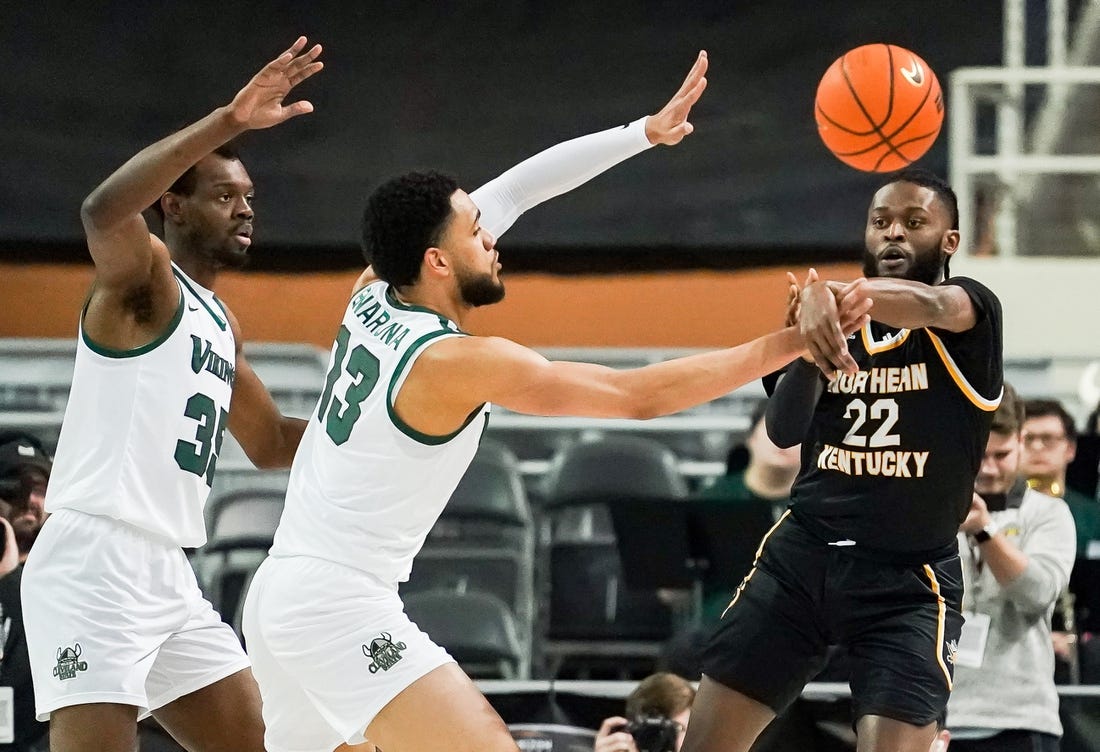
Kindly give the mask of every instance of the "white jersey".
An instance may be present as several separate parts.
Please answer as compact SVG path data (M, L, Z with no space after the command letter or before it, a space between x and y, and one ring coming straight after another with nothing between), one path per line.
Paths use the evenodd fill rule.
M164 333L151 344L120 352L95 344L80 327L73 380L45 501L48 513L66 509L117 519L185 547L199 547L207 541L203 513L227 421L235 371L235 342L229 320L218 298L172 265L181 292L177 312Z
M448 337L465 336L453 322L430 310L400 303L387 283L378 280L357 292L349 303L331 354L328 377L316 411L311 417L292 466L285 507L271 550L272 556L312 556L365 571L388 583L407 579L413 559L474 456L489 416L489 404L474 410L460 429L447 436L427 436L406 425L393 409L396 398L412 366L425 349Z

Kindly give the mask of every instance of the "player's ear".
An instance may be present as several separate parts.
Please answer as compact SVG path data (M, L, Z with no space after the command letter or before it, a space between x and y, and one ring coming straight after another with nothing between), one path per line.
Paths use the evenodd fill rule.
M446 276L450 274L451 266L445 252L441 249L433 246L428 248L424 253L423 264L426 270L436 275L442 276Z
M181 198L178 194L168 191L163 194L159 200L160 205L166 222L170 221L179 222L183 212Z
M945 232L941 240L941 251L950 256L959 248L961 238L959 230L950 230Z

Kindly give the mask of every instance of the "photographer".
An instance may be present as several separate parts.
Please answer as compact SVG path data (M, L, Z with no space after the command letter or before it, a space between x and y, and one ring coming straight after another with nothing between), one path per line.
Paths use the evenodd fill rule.
M0 752L35 752L46 749L48 724L36 721L32 684L23 625L20 592L23 564L46 517L44 509L45 492L51 469L51 460L43 445L35 437L22 433L0 433L0 527L3 533L0 557L0 696L10 690L11 702L0 704L6 714L2 719L6 728L15 728L13 741L0 740Z
M681 747L696 692L691 684L680 676L669 673L656 673L642 680L626 700L626 717L611 717L604 720L597 734L593 752L677 752Z

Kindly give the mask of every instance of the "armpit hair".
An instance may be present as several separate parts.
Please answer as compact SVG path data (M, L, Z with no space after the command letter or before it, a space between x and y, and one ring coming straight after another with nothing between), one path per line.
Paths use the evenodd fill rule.
M154 312L152 286L147 284L132 289L126 295L123 302L126 310L131 312L136 322L144 324L152 322Z

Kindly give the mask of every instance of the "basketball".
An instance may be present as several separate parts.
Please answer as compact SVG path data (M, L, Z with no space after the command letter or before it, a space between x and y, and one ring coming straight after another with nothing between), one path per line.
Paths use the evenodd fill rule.
M935 73L917 54L895 45L877 43L858 47L845 53L828 68L818 86L815 102L815 115L819 133L826 147L842 162L863 171L888 172L904 168L923 156L940 133L944 112L943 95Z

